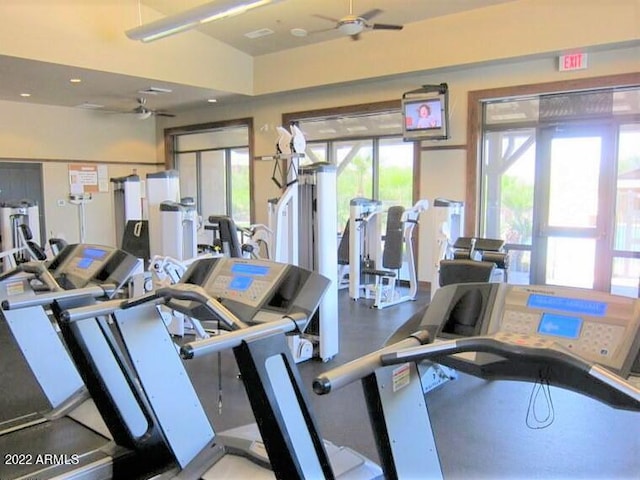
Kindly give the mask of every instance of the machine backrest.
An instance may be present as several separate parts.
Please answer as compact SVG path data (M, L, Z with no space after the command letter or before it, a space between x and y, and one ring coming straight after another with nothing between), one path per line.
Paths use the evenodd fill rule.
M209 223L213 224L218 226L218 230L219 238L222 243L223 251L222 253L231 257L242 257L241 246L239 241L237 228L234 221L230 217L222 215L213 215L208 218Z
M350 229L350 222L351 221L347 220L346 225L343 231L342 236L338 248L338 265L349 265L349 251Z
M383 250L382 266L386 269L397 270L401 268L403 259L404 225L403 216L405 209L401 206L393 206L389 208L387 215L387 221L385 237L385 244Z
M495 263L491 262L458 259L456 260L441 260L439 266L439 285L443 286L460 283L481 282L488 282L491 278L491 276L495 267Z
M23 223L18 226L21 239L24 245L32 258L36 260L43 261L47 259L46 253L40 245L33 241L33 236L30 227L26 224Z

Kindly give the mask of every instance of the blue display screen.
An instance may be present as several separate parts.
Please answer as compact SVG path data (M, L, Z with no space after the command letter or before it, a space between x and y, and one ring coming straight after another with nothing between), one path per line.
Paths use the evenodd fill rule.
M528 299L527 306L531 308L548 309L563 311L570 313L583 314L600 317L606 315L607 303L598 301L564 297L557 297L548 295L536 294L531 294Z
M84 256L89 257L95 259L100 259L104 258L107 252L106 250L95 248L85 248L83 251Z
M579 337L582 322L582 318L545 313L542 317L538 327L538 333L544 335L548 335L566 338L575 339Z
M240 274L244 275L261 276L266 276L269 272L270 268L268 266L260 265L256 265L240 263L235 263L231 269L232 273Z
M94 260L90 258L86 257L83 257L79 259L77 263L77 267L81 269L87 269L90 267Z
M237 291L246 291L250 287L253 282L253 278L246 276L234 276L229 284L229 289Z

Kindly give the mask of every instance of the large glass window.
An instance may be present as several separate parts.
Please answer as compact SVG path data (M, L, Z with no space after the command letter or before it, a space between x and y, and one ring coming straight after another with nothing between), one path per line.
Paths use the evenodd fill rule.
M229 215L237 224L246 225L251 224L251 207L250 176L249 131L247 126L230 126L199 131L174 134L172 138L174 147L174 164L180 175L181 197L189 196L195 199L198 211L205 219L211 215Z
M480 236L504 239L510 254L509 283L543 283L593 288L630 296L638 296L640 273L640 145L640 126L637 115L640 111L640 88L615 89L604 88L599 90L572 92L484 101L481 159Z

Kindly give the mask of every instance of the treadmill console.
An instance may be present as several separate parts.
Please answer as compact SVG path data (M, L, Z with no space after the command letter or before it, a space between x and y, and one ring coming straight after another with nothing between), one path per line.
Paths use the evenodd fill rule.
M64 289L82 288L92 283L103 284L112 283L118 288L122 286L134 272L136 268L140 265L140 261L135 257L123 251L112 247L88 244L76 244L66 246L52 261L48 266L48 270Z
M437 292L422 321L423 327L428 323L432 325L438 312L443 314L435 337L454 338L501 332L534 339L543 343L552 341L590 362L597 363L624 377L628 376L640 350L640 300L584 289L550 286L529 286L487 283L451 285L443 288ZM473 320L472 325L466 325L467 329L450 326L451 317L459 302L464 301L470 295L476 299L462 317L463 321L468 318ZM434 311L428 315L433 306ZM477 294L469 293L476 290Z
M231 300L249 305L255 308L263 304L267 296L278 282L285 272L286 265L261 261L244 262L240 261L227 261L223 262L217 262L214 270L203 287L212 297Z
M217 299L240 319L247 323L260 323L279 319L284 315L301 311L310 318L316 310L329 283L328 279L314 272L295 266L266 260L250 259L234 257L215 257L201 259L192 263L182 277L180 282L202 286L209 295ZM192 305L193 316L202 320L215 320L198 305Z

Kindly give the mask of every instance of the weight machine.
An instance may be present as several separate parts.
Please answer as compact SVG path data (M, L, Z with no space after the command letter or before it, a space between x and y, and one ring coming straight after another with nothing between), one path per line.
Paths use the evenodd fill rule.
M187 260L196 257L198 253L197 242L197 231L199 227L199 219L194 199L190 197L184 197L180 202L168 201L162 201L159 206L160 216L162 255L174 258L180 261Z
M118 247L121 247L126 226L128 221L139 220L143 219L142 210L142 197L140 177L136 173L128 176L113 178L110 180L113 185L114 205L116 240Z
M274 161L272 179L282 192L280 197L269 201L269 229L273 234L272 248L274 253L274 260L299 266L318 272L330 280L331 284L323 298L315 318L311 322L310 337L318 346L316 354L325 362L337 355L339 348L338 313L337 234L337 171L335 166L327 163L317 163L300 167L300 159L304 157L305 142L301 131L292 125L293 136L279 126L280 137L276 146L277 155L268 158ZM294 351L310 351L304 343L291 345ZM291 340L297 342L309 341L305 337Z
M379 234L380 216L383 212L379 203L361 199L354 199L350 205L349 236L350 253L349 272L349 292L352 299L357 300L362 297L374 299L373 308L381 309L407 301L414 300L418 290L417 269L413 247L413 231L419 220L420 214L428 208L428 200L419 200L410 210L397 206L387 209L387 223L383 250L379 249L382 238ZM398 290L398 275L406 255L409 278L409 293L403 296ZM372 283L362 283L369 278L373 279Z
M23 200L15 202L3 202L0 206L0 239L2 243L2 249L3 271L7 271L12 268L18 263L26 261L29 259L24 250L27 245L21 240L20 225L24 224L28 226L31 233L39 242L41 238L39 215L39 208L37 204L29 200ZM13 261L8 257L13 256Z

